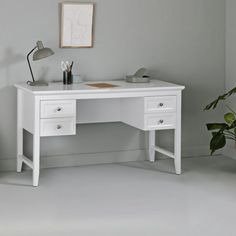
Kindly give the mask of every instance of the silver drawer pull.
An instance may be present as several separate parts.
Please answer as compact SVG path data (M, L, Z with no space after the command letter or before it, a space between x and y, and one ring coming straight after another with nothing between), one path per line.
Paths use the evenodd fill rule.
M162 107L165 105L163 103L159 103L159 106Z
M63 108L59 107L55 110L58 112L62 111L62 109Z
M63 127L61 125L57 125L57 129L59 130Z
M160 119L162 120L159 120L159 123L162 124L164 123L164 120Z

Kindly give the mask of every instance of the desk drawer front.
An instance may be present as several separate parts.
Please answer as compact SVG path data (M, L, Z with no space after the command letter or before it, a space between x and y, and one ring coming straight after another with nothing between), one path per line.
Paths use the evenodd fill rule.
M57 100L53 101L42 101L41 104L41 118L52 118L69 117L75 117L76 115L76 101L74 100Z
M164 129L170 129L175 128L176 120L176 115L175 113L171 113L167 114L168 113L164 113L162 114L158 114L154 115L150 114L145 115L145 129L147 130Z
M41 127L40 125L41 136L52 136L69 135L75 135L76 133L76 123L75 118L62 118L60 119L41 119Z
M145 112L147 113L163 111L163 112L167 111L165 112L175 111L176 109L176 97L174 96L164 96L162 97L146 97L145 100Z

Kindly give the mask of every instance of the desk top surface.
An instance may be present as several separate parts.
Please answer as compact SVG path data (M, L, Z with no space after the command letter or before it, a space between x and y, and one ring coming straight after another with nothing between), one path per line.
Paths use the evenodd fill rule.
M91 93L122 92L127 91L133 92L138 91L136 92L143 91L152 91L175 90L183 90L186 86L178 85L158 80L151 80L150 83L128 83L124 80L111 80L109 81L87 81L80 83L76 84L66 85L62 84L62 82L53 83L49 83L49 86L30 86L25 83L20 83L15 85L16 88L21 89L36 95L55 94L62 94L83 93ZM107 88L97 88L90 85L97 84L98 83L106 83L110 84L115 85L115 87Z

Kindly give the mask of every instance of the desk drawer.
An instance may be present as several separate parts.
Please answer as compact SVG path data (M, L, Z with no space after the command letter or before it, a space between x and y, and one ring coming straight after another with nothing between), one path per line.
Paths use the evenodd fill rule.
M145 130L166 129L170 129L175 128L176 122L176 114L174 113L164 113L162 114L146 114L145 117Z
M50 119L41 119L40 133L41 135L39 136L51 136L70 135L75 135L76 133L76 121L75 117L73 118L68 118Z
M56 100L54 101L41 101L41 118L52 118L69 117L75 117L76 115L76 101L74 100Z
M145 113L157 112L161 111L166 112L171 112L176 110L176 97L174 96L165 96L161 97L145 97Z

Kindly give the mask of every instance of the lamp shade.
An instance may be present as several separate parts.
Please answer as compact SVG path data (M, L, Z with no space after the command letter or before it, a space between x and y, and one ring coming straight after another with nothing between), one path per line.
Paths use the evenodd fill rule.
M42 59L50 56L54 54L54 53L50 48L46 48L43 46L42 41L38 41L37 44L37 49L34 53L33 55L33 59L34 61Z

